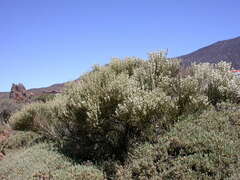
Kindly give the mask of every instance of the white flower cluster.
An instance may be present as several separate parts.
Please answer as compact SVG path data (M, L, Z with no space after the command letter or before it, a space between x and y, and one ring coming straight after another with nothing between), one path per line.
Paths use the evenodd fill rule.
M192 69L193 71L193 77L199 81L199 90L208 95L209 101L220 102L223 100L235 101L236 100L240 97L240 93L239 89L240 85L240 79L231 72L231 65L225 62L221 62L217 64L202 63L204 64L193 65Z

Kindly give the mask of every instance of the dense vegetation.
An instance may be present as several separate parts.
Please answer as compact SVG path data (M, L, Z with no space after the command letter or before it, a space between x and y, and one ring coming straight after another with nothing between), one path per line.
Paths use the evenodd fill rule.
M34 103L26 106L10 118L10 123L14 130L32 131L42 136L44 140L32 145L30 150L33 155L40 153L55 152L54 157L58 163L68 156L67 162L72 163L67 168L77 168L78 178L84 179L94 177L101 179L213 179L237 179L239 175L238 171L240 167L239 158L240 150L239 135L240 114L239 107L240 79L230 72L231 66L223 61L217 64L194 64L186 69L181 68L179 60L167 59L164 52L150 54L147 61L136 58L128 58L124 60L115 59L105 66L94 66L92 71L82 76L79 81L69 85L65 92L47 101ZM60 177L59 173L54 166L45 170L39 161L37 168L43 173L48 173L55 177ZM19 163L9 165L9 167L20 166L22 172L27 171L27 167L22 167ZM71 179L72 175L66 176L67 172L63 171L60 173L65 173L64 177ZM3 172L7 171L8 167L3 168L0 161L0 166ZM52 148L46 148L46 144L54 144ZM39 152L39 146L45 147L43 151ZM19 161L15 158L12 162Z

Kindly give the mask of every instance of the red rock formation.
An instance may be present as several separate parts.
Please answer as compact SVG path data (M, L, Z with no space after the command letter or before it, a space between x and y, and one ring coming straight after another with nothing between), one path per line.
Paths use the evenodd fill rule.
M31 96L31 94L29 94L23 84L19 83L20 84L12 84L11 91L9 95L9 98L20 102L25 102L29 100Z

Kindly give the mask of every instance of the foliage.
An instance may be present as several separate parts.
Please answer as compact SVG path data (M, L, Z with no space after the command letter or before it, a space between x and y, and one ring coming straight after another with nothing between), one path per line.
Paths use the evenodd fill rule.
M47 104L41 103L40 102L38 103L29 104L25 106L19 111L14 114L13 115L10 119L10 124L12 124L13 129L20 130L29 130L38 131L40 123L42 123L50 119L51 119L51 115L50 110L51 112L50 105L51 104Z
M231 114L230 112L218 112L211 110L206 112L199 117L190 116L183 121L178 123L167 133L162 138L161 136L156 144L145 143L141 145L129 152L128 159L124 166L118 168L117 176L116 179L194 179L224 179L229 178L232 176L237 176L237 170L240 166L239 160L239 149L240 145L239 136L239 126L232 125L230 120Z
M214 65L206 63L198 65L194 64L186 70L182 69L179 60L167 59L163 52L150 54L149 59L145 61L135 58L128 58L124 60L114 59L106 66L95 66L92 71L82 76L78 81L71 84L63 93L44 103L39 102L25 106L22 110L14 114L10 120L12 127L19 130L31 130L42 134L51 139L55 140L60 144L63 151L69 153L73 157L82 160L89 160L100 165L110 179L204 179L222 179L235 177L239 174L235 170L240 168L238 161L239 145L239 99L240 79L230 72L230 65L223 62Z
M54 99L55 95L56 94L44 94L34 97L33 101L39 101L45 103Z
M206 63L195 65L192 66L192 74L195 79L197 79L200 84L201 89L198 89L207 95L208 97L209 102L210 102L215 105L220 102L227 101L234 103L239 102L240 93L239 88L240 84L240 80L237 76L230 72L231 68L231 65L225 62L221 62L217 64L212 64Z
M0 142L0 150L3 151L15 150L20 148L24 148L28 147L37 143L41 140L41 136L35 133L30 131L26 132L22 131L16 131L18 132L13 132L15 133L3 141Z
M0 161L0 178L3 179L57 179L55 180L62 179L66 180L79 179L86 179L86 180L90 179L103 180L104 176L102 172L93 166L77 165L69 159L65 157L56 151L51 144L40 143L29 148L14 152L11 156L7 158Z
M21 108L22 104L17 103L14 101L10 99L6 98L7 99L2 99L0 102L0 124L4 124L8 123L8 121L11 115L15 112Z

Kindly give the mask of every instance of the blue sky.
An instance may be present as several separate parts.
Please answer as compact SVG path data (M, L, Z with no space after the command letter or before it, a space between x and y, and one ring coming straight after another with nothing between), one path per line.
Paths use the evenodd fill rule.
M76 79L82 74L90 70L93 64L105 64L109 62L112 57L118 57L135 56L143 58L147 58L147 53L150 52L168 48L170 57L182 55L188 53L217 41L236 37L240 35L240 0L234 0L119 0L0 0L0 91L9 91L12 83L16 83L21 82L28 88L49 86L55 83L63 82Z

